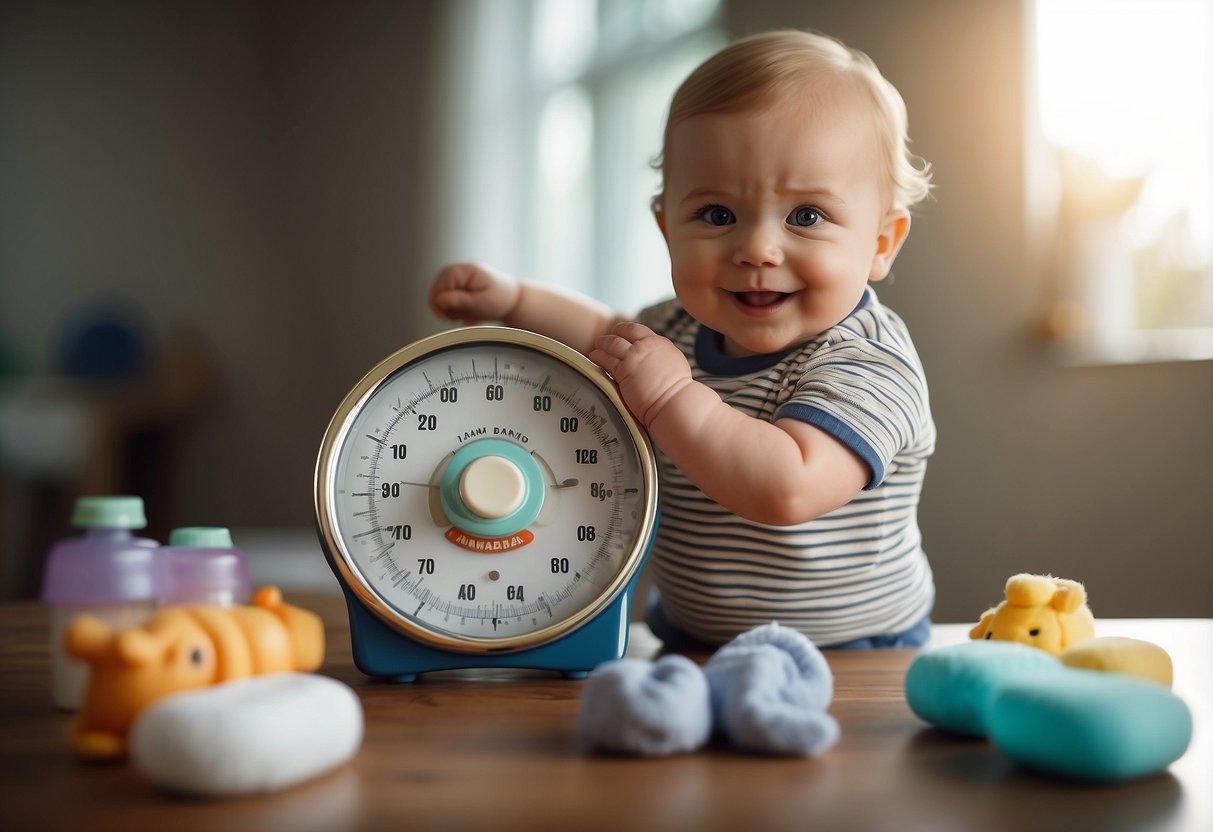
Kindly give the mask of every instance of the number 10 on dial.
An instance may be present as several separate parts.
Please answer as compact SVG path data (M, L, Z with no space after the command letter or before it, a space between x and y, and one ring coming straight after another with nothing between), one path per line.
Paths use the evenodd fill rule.
M626 646L629 599L656 525L656 472L651 446L604 373L576 351L545 337L501 327L472 327L443 333L410 345L382 361L355 386L335 413L320 448L315 481L316 515L321 544L348 600L355 661L365 673L411 681L419 672L460 667L525 667L554 669L575 677L621 654Z

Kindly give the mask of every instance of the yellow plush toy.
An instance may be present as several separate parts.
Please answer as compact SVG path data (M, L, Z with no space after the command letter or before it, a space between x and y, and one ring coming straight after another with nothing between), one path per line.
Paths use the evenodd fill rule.
M1153 681L1170 688L1173 681L1173 666L1169 654L1159 646L1143 640L1120 637L1100 637L1090 639L1063 652L1060 657L1063 664L1070 667L1126 674Z
M1019 642L1039 648L1053 655L1061 655L1066 649L1094 637L1094 618L1086 602L1086 593L1082 584L1072 580L1027 574L1017 574L1008 579L1005 589L1005 601L983 613L980 622L969 632L972 639L990 639Z
M1094 638L1094 620L1086 601L1086 593L1082 584L1071 580L1020 573L1007 580L1004 602L982 614L980 622L970 631L971 640L988 639L1019 642L1036 647L1060 658L1062 663L1071 667L1126 674L1150 680L1169 687L1172 683L1173 671L1170 656L1159 646L1142 640L1119 637Z

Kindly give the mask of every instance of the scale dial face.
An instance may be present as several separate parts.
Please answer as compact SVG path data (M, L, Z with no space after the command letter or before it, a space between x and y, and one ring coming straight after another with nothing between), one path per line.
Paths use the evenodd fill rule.
M316 474L316 508L321 540L339 577L372 612L403 635L443 650L489 653L518 650L550 642L576 629L618 597L641 564L656 520L656 470L649 440L627 411L609 377L582 355L558 342L531 333L499 327L472 327L442 333L405 348L381 362L351 391L334 416L321 447Z

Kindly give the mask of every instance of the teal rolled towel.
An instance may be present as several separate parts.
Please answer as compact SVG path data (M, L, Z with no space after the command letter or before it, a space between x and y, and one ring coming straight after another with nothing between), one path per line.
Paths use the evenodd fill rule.
M1192 717L1185 703L1163 685L1125 675L1067 668L1045 680L1037 679L1006 680L994 696L989 713L989 736L1004 755L1044 772L1095 782L1127 780L1163 771L1186 751L1192 736Z
M927 722L949 731L984 738L989 734L987 719L992 699L1007 682L1018 679L1031 680L1043 673L1061 672L1064 668L1056 658L1042 650L1015 642L978 640L946 646L920 653L908 669L904 685L907 702L914 713Z

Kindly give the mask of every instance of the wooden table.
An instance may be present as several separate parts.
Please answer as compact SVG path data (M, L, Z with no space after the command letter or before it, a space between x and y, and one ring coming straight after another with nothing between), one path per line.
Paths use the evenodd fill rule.
M816 760L743 755L720 743L693 755L654 760L590 754L578 738L576 717L581 685L546 673L462 672L430 675L413 685L393 685L366 679L352 664L344 608L336 596L291 599L321 613L329 626L329 654L323 672L355 687L366 710L366 736L360 754L348 765L313 782L268 796L206 802L158 792L125 764L85 765L73 761L64 738L70 716L54 709L49 698L48 614L34 603L0 606L0 828L11 830L338 830L342 829L631 830L925 830L1067 830L1090 831L1164 829L1200 832L1213 828L1213 620L1100 621L1099 635L1133 635L1165 646L1176 663L1176 690L1194 711L1195 737L1187 753L1164 774L1122 785L1093 787L1036 775L1003 758L988 743L945 735L921 723L905 705L901 684L913 651L827 653L838 689L831 710L843 727L840 744ZM936 627L936 642L962 640L968 625Z

